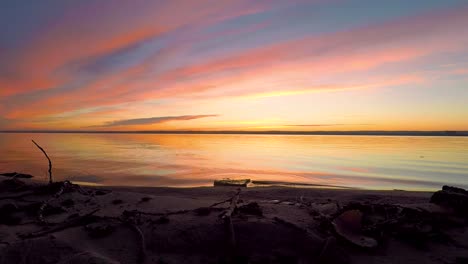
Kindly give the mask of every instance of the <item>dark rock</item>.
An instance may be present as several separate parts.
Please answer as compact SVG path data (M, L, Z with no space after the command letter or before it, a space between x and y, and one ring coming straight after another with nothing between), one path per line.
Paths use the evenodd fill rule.
M434 232L433 228L430 224L410 223L401 223L395 227L394 232L395 237L399 238L404 242L412 245L417 248L422 249L426 249L428 243L433 241L433 239L437 232Z
M149 197L144 197L142 198L141 198L140 202L147 202L151 200L153 198Z
M111 192L109 191L98 190L93 193L98 196L105 195Z
M463 194L468 195L468 191L467 191L464 189L457 187L450 186L444 185L442 188L443 191L447 191L452 192L459 193Z
M457 214L462 215L468 217L468 192L463 189L455 187L444 186L442 190L434 193L431 198L430 202L441 206L453 209Z
M252 202L245 205L240 206L238 209L238 211L242 214L254 215L259 216L263 216L263 213L261 207L256 202Z

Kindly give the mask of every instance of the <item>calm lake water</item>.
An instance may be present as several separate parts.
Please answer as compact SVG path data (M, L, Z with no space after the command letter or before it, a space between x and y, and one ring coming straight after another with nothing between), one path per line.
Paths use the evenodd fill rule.
M76 182L107 185L163 186L175 186L179 187L212 185L214 179L229 178L250 178L254 180L281 181L377 189L433 190L447 184L468 188L468 137L430 137L384 136L248 135L205 135L143 134L0 134L0 172L14 171L32 174L41 179L47 179L47 161L41 152L31 143L32 138L47 151L53 162L53 173L57 179L69 179Z

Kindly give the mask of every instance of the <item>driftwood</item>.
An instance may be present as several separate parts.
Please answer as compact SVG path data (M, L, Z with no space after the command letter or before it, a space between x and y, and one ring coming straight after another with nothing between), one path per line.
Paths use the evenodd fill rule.
M32 141L43 153L48 160L49 166L48 173L49 171L49 183L50 185L53 181L52 176L52 164L50 159L45 150L40 146L33 140Z
M141 215L160 216L167 216L171 215L184 214L192 211L194 210L187 210L183 209L185 210L171 211L163 213L155 212L146 212L138 210L133 210L129 211L125 210L124 213L124 214L133 215Z
M240 187L234 197L232 197L230 206L227 211L223 214L222 219L223 219L226 226L228 232L229 244L232 250L236 247L236 242L235 233L232 221L232 215L237 206L241 190Z
M64 222L57 225L48 229L30 233L28 234L24 234L20 235L20 237L25 238L35 238L50 234L56 232L61 231L68 228L74 227L80 225L88 218L101 209L96 209L82 216L77 217L69 221Z
M41 223L46 223L43 213L45 209L49 204L52 201L56 199L61 195L62 195L66 188L72 185L71 182L67 181L64 181L58 191L50 198L42 203L38 211L38 218Z
M188 210L189 209L185 209L174 211L168 211L163 213L161 212L148 212L137 210L133 210L129 211L125 210L124 214L135 215L139 215L160 216L164 216L162 217L173 215L183 214L191 212L195 212L196 213L202 210L204 211L209 210L223 210L223 208L212 208L221 204L222 204L230 202L232 204L231 205L226 212L222 215L223 217L228 214L231 216L237 204L241 190L239 188L235 195L227 199L220 202L217 202L207 207L202 207L194 209ZM231 208L233 204L233 199L236 199L234 208Z
M232 197L230 198L220 202L217 202L209 206L211 208L216 206L222 204L226 203L231 202L234 197Z
M229 217L229 219L232 215L234 211L237 206L237 202L238 202L241 190L240 187L237 192L231 199L230 207L228 209L223 216L223 218Z
M230 202L232 202L234 198L239 196L241 189L239 188L235 194L235 195L223 201L219 202L217 202L209 206L211 208L216 206L222 204Z
M214 183L214 187L218 186L222 186L241 187L247 187L248 183L252 182L251 181L250 179L240 179L236 180L232 179L223 179L221 180L215 180Z
M29 174L26 174L14 172L10 172L8 173L0 173L0 176L10 177L14 179L15 178L33 178L33 176Z

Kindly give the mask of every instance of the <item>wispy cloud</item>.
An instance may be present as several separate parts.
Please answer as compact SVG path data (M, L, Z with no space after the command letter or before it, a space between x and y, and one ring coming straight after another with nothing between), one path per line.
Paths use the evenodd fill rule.
M95 127L107 127L120 126L143 125L156 124L173 121L183 121L197 119L211 117L215 117L219 115L183 115L181 116L166 116L158 117L144 118L130 119L120 120L108 122L104 124L96 126L92 126Z
M189 120L206 116L165 116L175 113L220 113L226 121L251 119L266 120L284 113L285 118L294 117L290 122L307 123L311 114L320 111L320 118L313 121L324 124L334 122L333 115L339 111L352 114L375 113L375 120L364 121L378 123L380 119L393 124L406 124L406 114L393 121L396 109L405 109L406 113L415 113L415 119L441 108L440 103L454 110L453 94L457 93L460 124L464 124L466 113L462 99L466 100L466 70L468 5L452 3L443 4L419 3L401 13L396 12L398 3L366 3L366 8L356 8L347 16L341 15L340 1L173 0L168 2L144 1L109 3L70 3L30 12L32 16L20 23L11 23L14 29L1 31L3 37L0 46L0 114L14 128L23 123L48 128L57 126L78 128L96 124L106 127L155 124L179 120ZM23 7L12 10L5 8L0 10L0 21L11 22L28 14ZM162 117L119 119L146 116L148 102L158 102L153 108ZM317 10L315 2L326 12L323 16L310 16ZM353 124L353 118L339 118L339 122ZM453 65L448 68L433 70L434 65ZM352 0L345 5L361 5L358 0ZM178 129L189 123L180 122L173 126ZM267 127L278 123L268 121L261 124ZM425 101L410 99L421 97L423 92ZM217 124L200 122L205 126L215 126ZM367 10L382 11L381 16ZM36 16L46 18L41 24ZM426 109L433 102L437 107ZM242 129L251 124L241 124ZM434 78L437 74L446 78Z

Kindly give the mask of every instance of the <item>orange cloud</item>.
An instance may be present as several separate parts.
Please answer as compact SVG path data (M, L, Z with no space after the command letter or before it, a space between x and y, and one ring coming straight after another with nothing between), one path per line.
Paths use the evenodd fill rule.
M73 81L76 77L71 73L61 72L62 68L73 63L77 63L111 54L117 51L131 47L186 25L196 24L200 25L217 22L221 20L257 12L268 7L261 4L254 4L247 8L246 1L233 1L229 0L219 1L205 0L205 8L199 9L201 2L183 1L174 0L162 5L155 2L124 4L95 3L91 5L79 4L72 6L64 12L63 16L52 21L46 30L42 32L27 46L19 51L15 60L10 66L15 77L0 77L0 97L7 96L38 90L49 89ZM129 15L133 11L138 11L138 15ZM198 12L193 12L196 8Z
M210 98L236 96L253 98L297 95L321 92L366 89L423 81L423 76L396 73L380 78L368 77L359 81L339 79L344 75L351 75L383 66L407 62L435 54L463 49L468 41L468 35L459 34L465 30L468 20L468 8L424 15L352 30L286 41L256 48L240 50L190 63L152 74L151 69L161 57L180 59L179 55L190 52L190 42L170 47L138 64L110 73L105 73L94 80L72 91L61 91L26 105L15 106L7 110L6 118L23 118L40 117L90 107L105 106L163 98L185 98L194 96ZM37 82L34 87L40 89L70 82L73 73L52 74L56 70L72 63L107 55L159 36L193 22L203 24L257 11L256 7L248 10L239 8L229 14L215 15L218 11L229 7L242 5L235 2L222 2L212 1L213 6L199 14L193 14L194 5L184 5L180 11L176 3L170 4L157 13L162 16L149 20L133 18L120 27L113 26L108 33L103 26L89 32L85 30L93 27L93 21L85 22L75 30L81 29L83 34L67 35L66 29L75 27L72 20L45 33L23 57L19 64L21 73L31 72L31 77L22 81L15 80L7 81L0 80L0 84L13 88L2 89L0 96L33 90L30 85ZM105 18L108 24L117 23L120 17ZM20 83L11 86L15 81Z

